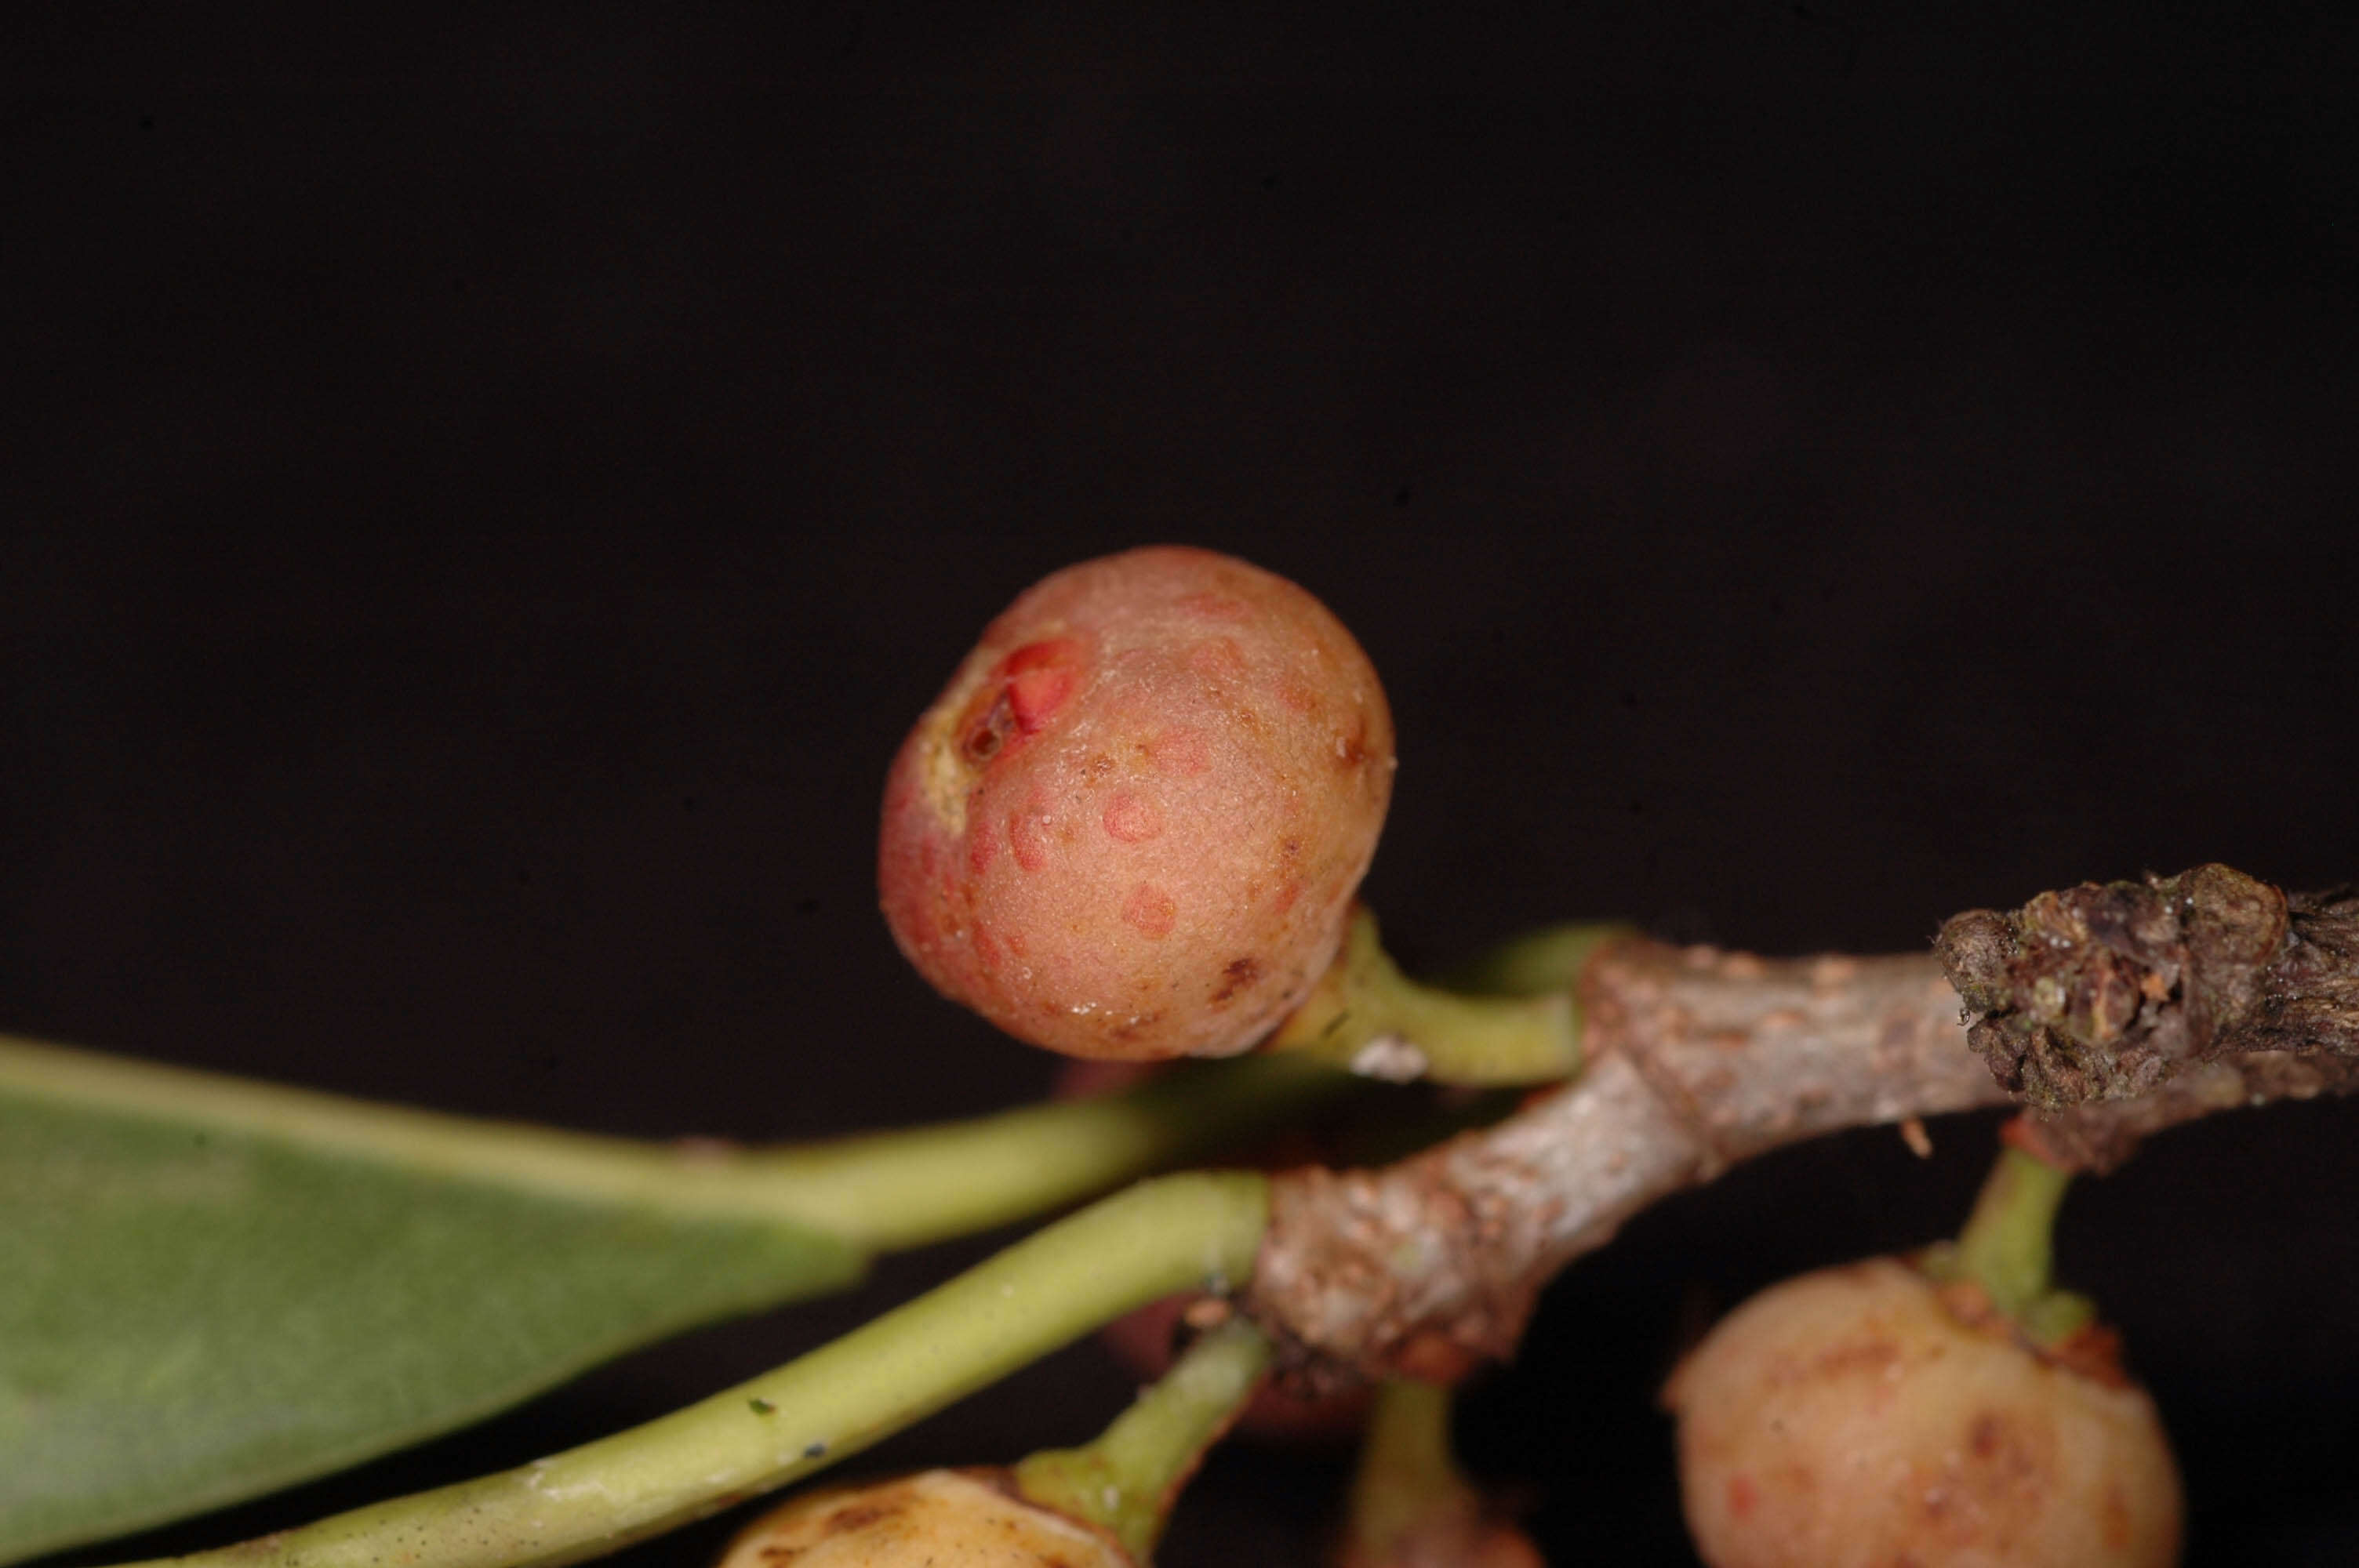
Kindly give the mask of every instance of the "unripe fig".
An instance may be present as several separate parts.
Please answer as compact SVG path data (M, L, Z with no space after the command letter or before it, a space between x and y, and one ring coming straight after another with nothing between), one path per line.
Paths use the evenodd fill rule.
M1019 1498L1003 1472L936 1469L894 1480L807 1493L755 1520L733 1540L716 1568L1133 1568L1134 1559L1104 1532Z
M886 781L878 863L883 908L898 945L933 985L1016 1036L1076 1056L1145 1059L1234 1054L1264 1036L1309 992L1338 949L1353 894L1369 865L1388 800L1395 757L1389 709L1368 658L1335 617L1301 588L1247 563L1197 548L1143 548L1066 568L1025 592L994 622L904 743Z
M2183 1509L2177 1469L2151 1400L2103 1359L2070 1362L2032 1349L1973 1284L1938 1285L1904 1261L1886 1258L1813 1273L1762 1292L1724 1320L1675 1370L1662 1396L1676 1417L1684 1511L1701 1557L1714 1568L2160 1568L2178 1560Z

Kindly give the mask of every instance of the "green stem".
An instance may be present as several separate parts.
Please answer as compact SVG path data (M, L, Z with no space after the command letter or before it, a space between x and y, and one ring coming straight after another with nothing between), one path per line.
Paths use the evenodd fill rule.
M1400 1080L1419 1077L1448 1084L1495 1086L1547 1082L1571 1076L1582 1065L1580 1022L1574 999L1567 989L1520 997L1456 994L1419 984L1403 975L1381 948L1375 918L1364 907L1356 910L1343 951L1313 993L1273 1036L1270 1050L1310 1054L1368 1076Z
M238 1545L172 1560L182 1568L378 1568L394 1562L423 1568L540 1568L598 1556L792 1481L872 1444L1140 1304L1180 1290L1225 1289L1249 1273L1267 1219L1267 1181L1257 1174L1192 1173L1144 1183L1043 1229L939 1288L788 1365L656 1421L506 1472L380 1504Z
M1073 1203L1156 1170L1188 1162L1295 1119L1306 1108L1352 1087L1352 1079L1314 1061L1264 1058L1191 1065L1118 1095L1021 1108L974 1119L768 1150L659 1143L423 1111L0 1036L0 1090L173 1121L249 1132L418 1169L576 1196L611 1199L685 1213L798 1221L867 1249L910 1247L998 1226Z
M763 1182L790 1195L797 1215L826 1229L882 1248L911 1247L985 1229L1081 1200L1147 1173L1198 1161L1298 1122L1304 1112L1361 1087L1321 1062L1255 1055L1217 1063L1183 1063L1136 1087L1100 1098L1019 1108L969 1121L870 1134L748 1156Z
M1533 931L1493 949L1452 975L1452 982L1462 989L1497 996L1526 997L1576 989L1589 960L1606 945L1640 935L1638 928L1624 922L1566 923Z
M1206 1450L1224 1433L1254 1392L1270 1360L1270 1343L1253 1325L1236 1319L1200 1338L1161 1380L1149 1388L1093 1443L1081 1448L1036 1453L1016 1466L1018 1487L1033 1501L1111 1530L1132 1556L1144 1563L1159 1538L1181 1487L1193 1473Z
M1360 1562L1392 1561L1399 1544L1445 1516L1479 1513L1481 1499L1454 1460L1449 1436L1453 1391L1447 1386L1397 1379L1382 1385L1372 1409L1350 1495L1348 1531L1359 1548Z
M2004 1146L1953 1248L1946 1250L1942 1271L1979 1283L2003 1314L2016 1319L2050 1292L2053 1223L2071 1174L2013 1146Z

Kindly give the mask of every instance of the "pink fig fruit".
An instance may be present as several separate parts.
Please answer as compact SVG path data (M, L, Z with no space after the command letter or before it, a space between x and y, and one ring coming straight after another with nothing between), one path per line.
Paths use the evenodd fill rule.
M1693 1540L1711 1568L2167 1568L2179 1555L2183 1508L2178 1472L2152 1400L2120 1372L2103 1331L2082 1329L2074 1356L2035 1349L1973 1284L1938 1285L1902 1260L1880 1259L1810 1274L1763 1291L1725 1319L1678 1366L1662 1396L1676 1418L1683 1505Z
M900 948L936 988L1017 1037L1074 1056L1139 1059L1236 1054L1263 1038L1311 989L1334 956L1386 811L1395 762L1391 717L1373 665L1341 622L1302 588L1241 560L1200 549L1160 546L1092 560L1050 575L996 618L898 752L886 786L878 866L882 907Z

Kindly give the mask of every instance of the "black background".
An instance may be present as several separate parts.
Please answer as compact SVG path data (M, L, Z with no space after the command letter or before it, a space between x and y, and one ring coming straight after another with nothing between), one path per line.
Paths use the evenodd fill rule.
M0 25L0 327L16 410L0 428L0 1028L383 1098L635 1134L779 1139L965 1113L1039 1095L1051 1065L935 1000L898 960L874 910L871 832L886 760L985 618L1067 559L1164 538L1231 548L1305 582L1353 626L1386 676L1404 741L1397 806L1368 894L1405 958L1440 963L1542 919L1627 914L1668 935L1778 951L1915 948L1951 910L2214 858L2296 887L2359 874L2350 532L2359 400L2354 31L2297 5L1974 8L1969 21L1846 4L1677 3L1633 16L1376 8L1277 20L1177 6L830 10L541 6L321 31L302 11L17 7ZM2067 1206L2061 1260L2124 1326L2190 1471L2194 1563L2359 1561L2357 1106L2234 1116L2173 1135ZM1560 1281L1518 1368L1469 1400L1463 1439L1480 1468L1524 1486L1559 1561L1686 1562L1655 1383L1694 1325L1769 1280L1952 1227L1988 1154L1988 1126L1958 1123L1920 1164L1886 1131L1790 1152L1663 1206ZM203 1546L538 1454L658 1412L792 1356L979 1253L984 1243L885 1263L869 1292L690 1336L420 1454L86 1559ZM1307 1562L1341 1470L1332 1458L1223 1454L1183 1509L1167 1564ZM893 1443L872 1465L997 1461L1094 1431L1128 1385L1087 1345ZM704 1561L725 1520L629 1553L647 1566Z

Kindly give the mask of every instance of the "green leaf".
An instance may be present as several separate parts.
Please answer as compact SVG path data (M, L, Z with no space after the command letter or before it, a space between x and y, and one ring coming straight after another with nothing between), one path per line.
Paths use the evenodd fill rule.
M849 1283L864 1262L856 1247L795 1217L747 1211L720 1186L702 1203L696 1156L647 1145L440 1118L0 1040L0 1563L197 1512L350 1465L506 1407L618 1353L697 1324Z

